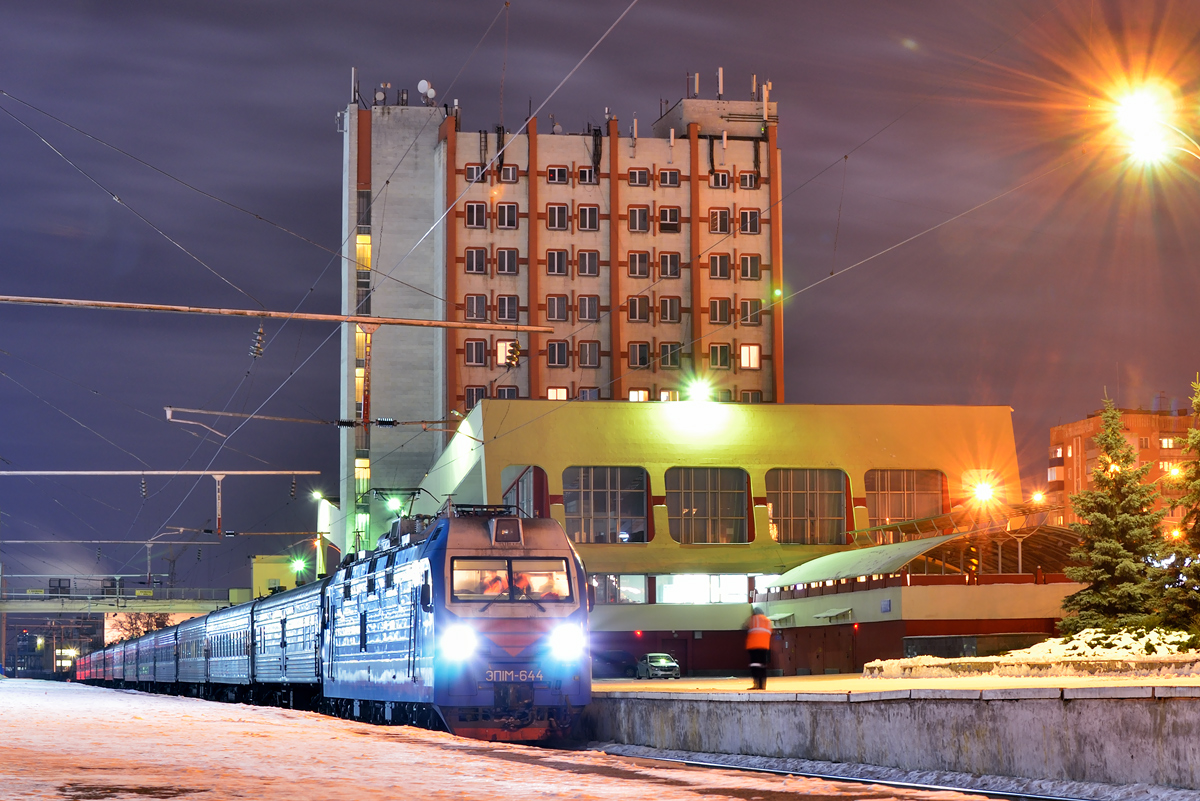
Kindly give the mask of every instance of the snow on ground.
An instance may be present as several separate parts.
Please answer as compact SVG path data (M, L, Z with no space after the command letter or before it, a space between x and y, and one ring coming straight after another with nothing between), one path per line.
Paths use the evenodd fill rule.
M1125 630L1110 633L1097 629L1086 629L1071 637L1050 639L1026 649L1009 653L1008 658L1021 659L1053 660L1074 657L1113 659L1179 654L1186 651L1192 635L1186 632L1160 629L1131 631ZM1199 659L1200 653L1191 652Z
M0 799L183 799L202 801L237 799L303 801L393 801L397 798L444 799L587 799L606 800L743 799L768 801L866 799L976 799L980 797L953 791L932 792L724 770L702 770L587 751L562 751L481 742L405 727L379 727L298 711L227 704L62 683L13 680L0 683Z

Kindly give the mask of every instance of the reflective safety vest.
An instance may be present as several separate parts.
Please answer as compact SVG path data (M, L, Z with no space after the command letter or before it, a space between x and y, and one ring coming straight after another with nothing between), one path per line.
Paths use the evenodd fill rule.
M761 649L769 651L772 628L771 621L765 615L757 614L750 618L747 634L746 645L747 650Z

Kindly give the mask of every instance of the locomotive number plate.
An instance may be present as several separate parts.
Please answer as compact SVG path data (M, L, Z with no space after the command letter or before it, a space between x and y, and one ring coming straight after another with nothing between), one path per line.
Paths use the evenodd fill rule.
M510 668L492 667L484 672L484 681L491 682L543 682L543 675L540 669L536 667Z

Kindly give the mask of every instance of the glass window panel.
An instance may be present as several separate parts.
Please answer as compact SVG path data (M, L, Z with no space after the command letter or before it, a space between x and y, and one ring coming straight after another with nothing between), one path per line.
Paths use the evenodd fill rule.
M643 468L617 467L573 467L564 472L564 508L567 516L579 519L577 542L645 542L647 529L647 505L646 490L648 478ZM577 504L567 510L567 504L577 500Z
M457 558L452 561L452 586L453 600L460 601L490 600L499 597L507 601L509 587L508 564L505 559L469 559Z
M571 598L569 577L566 559L512 559L512 596L515 601L565 601Z

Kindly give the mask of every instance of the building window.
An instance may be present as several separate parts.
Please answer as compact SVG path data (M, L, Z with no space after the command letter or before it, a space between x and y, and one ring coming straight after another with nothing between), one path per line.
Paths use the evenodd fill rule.
M579 348L578 355L580 368L595 369L600 367L600 343L597 341L584 341L579 344Z
M630 322L649 322L649 314L650 300L648 296L631 296L628 300L628 318Z
M709 349L709 365L711 369L730 369L730 346L727 344L712 344Z
M580 321L599 321L599 297L591 295L584 295L579 297L578 308L579 317Z
M569 208L566 204L551 204L547 206L547 228L551 230L568 230Z
M1160 437L1160 447L1164 449L1173 449L1178 446L1176 446L1176 442L1174 437Z
M635 369L644 369L649 367L649 343L643 342L630 342L628 348L628 357L629 367Z
M475 183L485 180L487 174L485 165L478 164L476 165L467 165L465 168L465 175L467 183Z
M695 604L699 605L720 604L736 604L745 605L750 591L750 576L744 574L671 574L658 576L656 581L655 604Z
M628 210L628 224L630 232L649 232L649 227L648 222L649 208L644 207L630 207Z
M676 253L660 253L660 278L680 278L680 254Z
M474 274L487 274L487 252L485 248L468 248L465 254L465 268L467 273Z
M558 322L568 320L568 299L566 295L549 295L546 300L547 320Z
M640 168L629 170L628 177L628 182L630 186L649 186L649 170Z
M647 541L647 519L649 482L647 472L639 467L570 467L563 471L563 497L566 531L573 541L579 543L619 543Z
M660 173L659 182L661 187L678 187L680 184L680 174L678 170L662 170Z
M550 275L559 275L563 276L568 275L568 251L564 250L551 250L547 252L547 273Z
M480 202L469 202L465 204L465 212L466 228L485 228L487 219L487 204Z
M604 574L593 574L590 578L596 589L596 605L631 604L643 604L648 603L646 595L646 575Z
M472 409L478 402L486 397L486 386L466 386L464 393L465 406L468 411Z
M762 391L752 390L750 391L741 391L741 403L763 403L763 396Z
M710 266L710 278L719 279L727 279L730 277L729 270L729 254L710 254L709 258Z
M519 357L521 353L517 340L501 340L496 342L496 361L497 365L506 365L512 355L515 358ZM498 393L497 397L501 397Z
M499 203L496 208L497 212L497 227L501 229L518 229L518 205L515 203Z
M587 388L580 388L578 392L578 399L583 401L594 400L600 400L599 388L593 387Z
M667 323L678 323L680 319L681 300L677 297L662 297L660 300L660 322Z
M470 294L466 296L465 307L466 319L473 321L485 321L487 318L487 296L483 294Z
M649 402L649 391L646 389L630 389L628 396L628 400L631 402Z
M757 370L761 369L761 344L744 344L740 346L740 365L741 369L752 370Z
M496 273L502 275L518 275L519 254L517 249L504 248L496 250Z
M599 276L599 255L598 251L579 251L578 258L578 275L583 276Z
M669 390L665 389L660 391L659 396L659 402L675 402L679 401L679 390Z
M676 467L666 470L666 498L670 535L675 541L686 544L697 543L744 543L748 541L747 534L748 493L749 479L747 473L739 468L697 468Z
M579 216L578 226L581 231L599 231L599 207L592 205L581 205L578 210Z
M710 299L709 320L710 324L725 324L729 323L730 300L726 298Z
M517 166L513 165L505 165L500 168L499 173L499 181L505 183L516 183L518 180L519 172Z
M760 280L760 259L759 255L742 255L740 259L741 267L741 274L740 276L742 280Z
M840 469L777 469L768 470L766 475L767 505L771 537L779 542L793 544L843 544L846 527L846 475Z
M943 503L944 476L940 471L930 470L874 469L866 472L864 484L870 527L902 521L934 517L944 512Z
M709 213L709 229L710 233L721 234L727 234L730 232L729 227L729 221L730 213L728 209L712 209Z
M590 167L581 167L578 171L578 180L580 184L597 184L596 171Z
M666 342L660 344L660 367L667 368L679 368L682 350L682 344L677 342Z
M679 233L681 229L680 218L680 209L677 207L661 207L659 210L659 229L660 233Z
M499 295L497 298L497 320L508 322L517 322L519 314L519 296L515 295Z
M372 195L370 190L359 190L357 193L357 202L356 206L357 216L357 226L356 233L361 234L370 235L371 231L371 217Z
M568 391L566 387L549 387L547 390L547 400L564 401L568 400Z
M716 189L727 189L729 186L729 173L726 171L715 171L710 174L710 187Z
M466 340L464 344L465 356L465 362L467 366L487 366L487 342L484 340Z
M741 324L749 326L754 326L761 325L761 317L762 301L757 299L741 300Z
M753 172L742 172L739 177L740 189L752 190L757 189L759 185L759 178L757 174Z
M569 183L569 171L567 167L563 166L555 166L547 168L547 182L553 184L565 184Z
M649 278L649 258L650 254L647 252L630 252L628 255L628 273L630 277L641 278Z
M495 397L498 399L519 399L519 391L517 387L513 386L503 386L497 388Z
M549 367L558 367L562 368L569 367L569 342L562 340L552 341L547 343L547 362Z
M740 212L740 232L743 234L760 234L760 212L756 209L742 209Z

